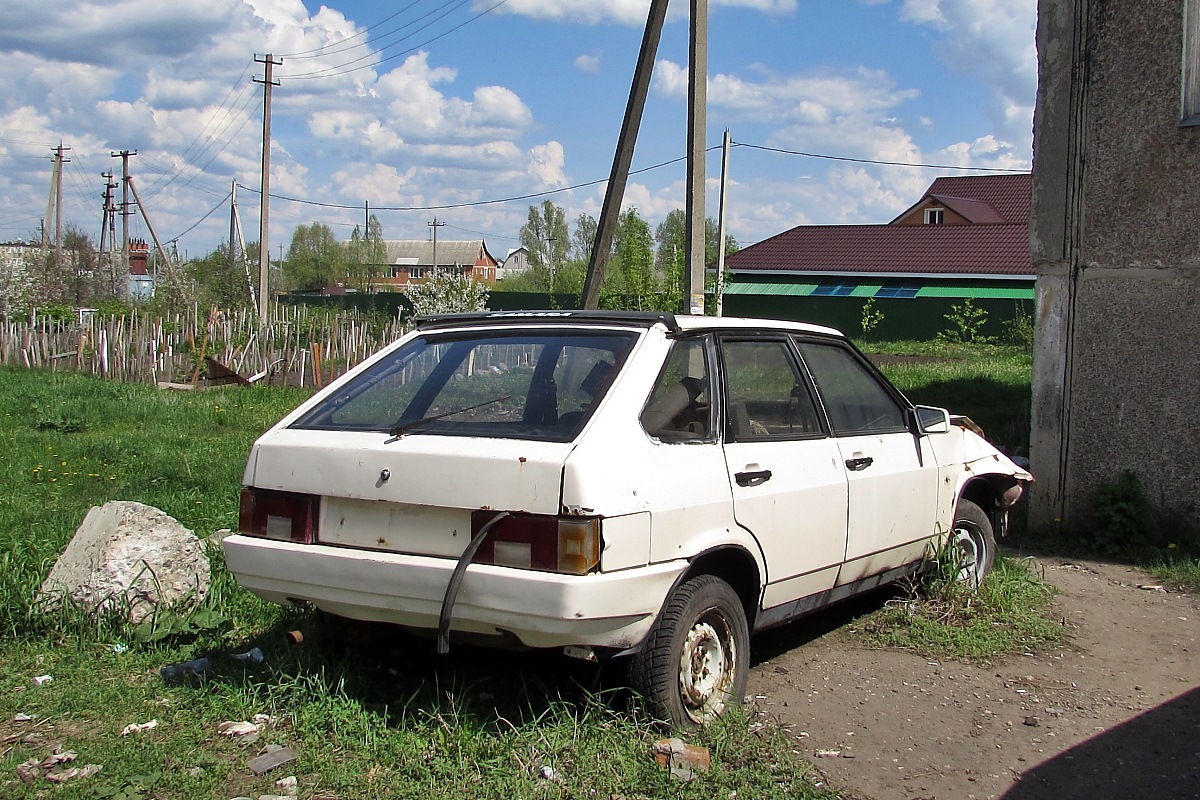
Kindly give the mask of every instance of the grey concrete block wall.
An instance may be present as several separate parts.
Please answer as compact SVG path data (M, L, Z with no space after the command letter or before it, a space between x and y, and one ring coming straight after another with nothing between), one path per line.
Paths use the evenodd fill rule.
M1137 3L1096 0L1039 0L1039 91L1035 130L1034 200L1031 245L1038 272L1039 313L1034 370L1031 457L1038 480L1031 502L1032 524L1045 527L1062 520L1086 525L1096 487L1127 469L1136 472L1154 502L1185 511L1200 522L1200 483L1194 475L1200 449L1200 127L1180 126L1184 0L1143 0Z

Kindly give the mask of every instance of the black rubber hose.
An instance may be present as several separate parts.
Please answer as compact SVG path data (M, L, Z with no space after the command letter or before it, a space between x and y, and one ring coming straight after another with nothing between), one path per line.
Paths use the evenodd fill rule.
M446 589L440 612L437 637L437 650L439 654L446 654L449 650L449 632L452 610L462 583L466 570L486 536L498 522L511 514L507 510L498 513L477 532L460 557Z

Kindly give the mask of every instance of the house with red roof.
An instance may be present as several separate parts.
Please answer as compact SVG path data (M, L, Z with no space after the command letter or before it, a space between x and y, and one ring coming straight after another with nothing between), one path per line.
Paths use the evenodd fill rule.
M834 325L853 335L860 331L863 305L874 298L873 307L883 314L877 336L926 339L945 328L945 314L966 298L989 313L989 333L999 333L1002 322L1033 311L1035 272L1030 253L1028 224L1031 200L1031 177L1029 173L937 178L916 203L886 224L798 226L726 257L727 282L723 294L724 313L802 319Z

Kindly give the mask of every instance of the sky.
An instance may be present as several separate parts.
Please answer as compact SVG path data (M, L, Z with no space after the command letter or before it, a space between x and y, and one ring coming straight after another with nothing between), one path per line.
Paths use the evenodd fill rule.
M371 206L387 239L428 239L436 217L439 239L482 239L498 259L516 246L530 206L549 198L572 220L584 213L598 217L644 30L650 0L336 0L330 5L294 0L207 0L199 4L135 0L5 0L0 6L0 242L36 238L51 195L51 147L64 144L63 220L100 240L105 172L122 172L117 152L130 149L130 173L153 231L182 257L204 255L229 236L231 187L237 183L237 214L248 241L259 239L263 93L266 54L281 62L274 69L268 244L275 258L297 226L321 221L346 240ZM727 231L744 247L798 225L884 223L914 203L934 177L1030 168L1036 79L1036 0L708 0L707 215L718 216L723 131L731 131L726 208ZM664 29L624 202L654 225L685 202L689 3L673 0ZM141 215L130 218L131 237L151 239Z

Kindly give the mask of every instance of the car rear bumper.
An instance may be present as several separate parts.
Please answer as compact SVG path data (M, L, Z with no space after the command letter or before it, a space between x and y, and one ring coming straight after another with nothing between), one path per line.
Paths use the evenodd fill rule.
M638 644L648 632L672 585L687 566L687 561L672 561L629 570L573 576L477 564L469 566L452 612L451 632L514 637L526 646L541 648L573 645L623 649ZM349 618L390 623L412 628L435 630L446 588L456 564L453 559L368 551L323 545L299 544L234 534L223 541L228 568L242 586L266 600L282 604L305 600L325 611Z

